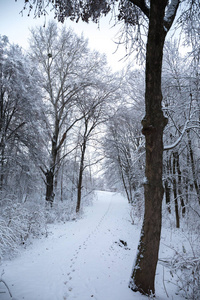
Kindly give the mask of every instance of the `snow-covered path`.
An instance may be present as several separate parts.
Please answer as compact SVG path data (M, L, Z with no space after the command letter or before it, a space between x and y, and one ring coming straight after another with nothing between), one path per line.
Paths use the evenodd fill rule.
M14 297L20 300L54 300L69 299L86 300L90 299L107 300L113 299L117 300L126 299L126 300L133 299L133 294L127 287L128 282L131 271L130 258L133 262L135 250L132 245L137 245L139 237L137 229L134 236L135 241L131 243L134 228L130 222L129 211L126 199L118 194L106 192L98 192L97 198L92 206L87 208L83 218L77 221L69 222L63 225L53 226L51 235L46 239L38 240L17 258L3 265L5 273L3 278L9 286ZM127 247L124 247L119 241L120 239L127 242Z
M138 243L140 230L135 226L131 225L127 200L118 194L107 192L97 192L97 197L92 206L86 208L83 218L75 221L60 225L55 225L51 227L52 234L47 238L35 240L33 245L24 250L17 258L11 261L4 262L2 266L5 272L3 278L10 288L14 298L18 300L70 300L74 299L81 300L87 300L91 299L102 300L141 300L147 298L137 293L133 293L128 287L129 278ZM10 299L6 294L0 294L0 299L5 300ZM120 240L127 242L127 246L124 246Z

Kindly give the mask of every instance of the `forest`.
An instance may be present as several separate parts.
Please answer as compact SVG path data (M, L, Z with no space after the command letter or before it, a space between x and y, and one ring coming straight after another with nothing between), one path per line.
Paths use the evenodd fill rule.
M81 218L85 207L92 203L96 190L117 192L125 196L129 205L130 216L133 225L142 220L146 210L151 211L146 202L150 177L147 168L149 153L154 147L154 140L148 139L155 127L146 124L151 113L151 107L155 107L155 103L148 104L145 100L148 92L146 84L148 76L145 66L143 44L135 45L141 50L136 54L140 64L137 69L129 65L120 72L113 72L107 63L106 56L90 49L87 40L65 27L59 27L57 21L51 21L44 27L32 28L30 33L29 50L25 51L18 45L10 44L8 36L0 36L0 258L0 262L15 256L21 247L27 247L36 238L48 236L48 224L63 223ZM163 123L168 120L163 126L163 151L161 184L163 188L162 215L162 224L163 228L177 229L186 236L190 246L190 250L183 248L181 252L176 252L170 261L163 261L179 279L178 286L186 299L199 299L200 275L199 233L200 227L200 75L199 71L200 63L199 39L187 28L184 43L186 51L181 51L179 40L173 37L165 41L163 51L162 74L161 78ZM121 5L121 19L127 23L127 14ZM194 18L193 28L199 33L199 21ZM138 284L138 290L144 294L154 293L154 286L143 293ZM154 174L160 173L158 164L153 166ZM155 186L160 184L154 176ZM151 220L157 217L151 213ZM136 289L130 284L131 290ZM128 35L129 27L125 30Z

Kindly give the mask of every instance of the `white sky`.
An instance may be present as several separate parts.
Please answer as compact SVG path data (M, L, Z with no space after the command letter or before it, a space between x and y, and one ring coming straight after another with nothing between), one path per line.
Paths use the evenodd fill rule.
M102 53L106 53L108 61L115 72L123 68L127 63L127 61L121 60L126 54L124 45L120 46L120 47L116 52L117 46L114 40L117 41L116 35L117 35L120 29L120 25L113 27L114 20L110 21L110 17L100 19L100 28L98 28L98 25L91 22L88 24L82 22L78 24L69 20L65 20L65 26L73 28L75 32L79 35L83 32L84 37L89 39L89 46L91 49L95 49ZM24 0L17 0L17 2L14 0L0 0L0 34L8 36L10 42L18 44L24 48L28 48L29 28L33 27L37 25L44 25L45 18L35 19L33 18L33 11L30 17L27 16L28 12L27 9L24 13L23 18L20 13L24 5ZM53 18L53 14L47 17L47 21L52 18Z

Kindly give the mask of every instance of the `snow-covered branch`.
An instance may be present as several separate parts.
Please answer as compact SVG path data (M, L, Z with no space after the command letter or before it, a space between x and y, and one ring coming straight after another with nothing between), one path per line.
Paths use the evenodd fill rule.
M187 126L189 121L190 120L187 120L181 133L179 137L173 144L165 146L164 149L164 151L173 149L174 148L179 144L183 137L185 133L188 128Z

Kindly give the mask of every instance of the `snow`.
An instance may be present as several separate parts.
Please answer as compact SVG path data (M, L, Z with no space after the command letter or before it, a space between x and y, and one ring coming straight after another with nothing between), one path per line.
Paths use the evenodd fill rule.
M32 245L22 251L16 258L9 261L4 261L0 267L0 274L4 270L2 278L8 286L15 300L70 300L74 299L79 300L87 300L91 299L100 300L143 300L148 298L138 293L134 293L128 288L131 272L137 249L140 234L141 224L135 225L131 225L130 214L130 209L127 201L124 197L117 193L98 191L96 194L96 198L91 206L87 207L82 218L63 224L51 225L49 229L50 233L47 238L35 240ZM176 289L174 285L166 283L170 276L161 264L158 264L156 280L156 299L162 300L171 299L183 299L175 294ZM4 284L0 281L0 300L7 300L11 299L7 290ZM167 248L161 243L161 257L167 257ZM169 232L165 230L164 235L169 236ZM165 289L168 291L169 299L166 294ZM127 245L122 243L123 240ZM165 278L165 286L163 283ZM163 273L165 277L163 280Z
M179 4L179 0L171 0L171 2L168 6L167 13L165 17L165 21L168 23L172 22L171 21L171 20L176 12L177 8Z

